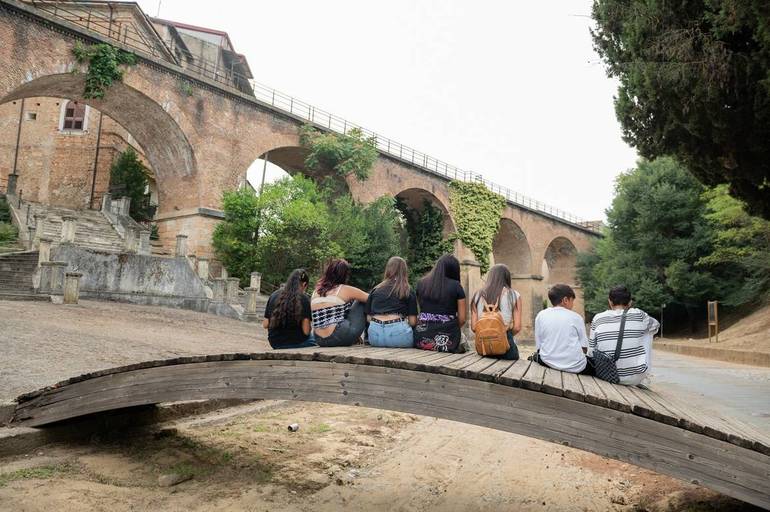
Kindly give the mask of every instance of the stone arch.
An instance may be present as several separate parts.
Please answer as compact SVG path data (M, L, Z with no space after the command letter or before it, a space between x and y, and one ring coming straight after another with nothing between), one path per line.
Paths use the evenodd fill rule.
M520 276L531 275L531 268L532 264L531 249L526 236L521 227L512 220L508 218L501 218L498 230L493 242L493 258L495 263L501 263L508 266L512 274Z
M574 286L576 282L577 249L574 243L566 237L560 236L553 239L547 247L543 257L542 268L542 273L545 283L549 285L560 283Z
M144 152L155 173L158 187L159 200L166 210L197 206L200 194L195 154L187 137L175 120L155 101L141 92L121 82L115 82L108 90L103 99L83 99L82 94L85 86L83 74L64 73L41 76L20 85L0 98L0 103L32 97L76 98L113 119L130 133Z
M444 219L443 228L443 232L445 236L455 232L455 225L450 213L448 204L446 204L438 197L429 191L421 188L407 188L393 195L395 198L404 202L407 207L418 212L422 211L426 202L440 210Z

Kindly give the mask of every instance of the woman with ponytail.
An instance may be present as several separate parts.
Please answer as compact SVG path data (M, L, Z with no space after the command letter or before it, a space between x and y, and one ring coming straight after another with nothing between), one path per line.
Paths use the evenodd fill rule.
M263 327L268 330L268 341L273 349L299 348L317 346L311 335L311 312L310 301L305 292L309 282L309 277L306 271L302 269L296 269L290 275L285 284L271 295L266 306Z
M370 292L366 306L366 312L371 322L368 329L368 339L371 346L394 348L414 347L412 326L416 325L418 310L416 296L409 284L407 263L402 257L394 256L388 260L382 281Z

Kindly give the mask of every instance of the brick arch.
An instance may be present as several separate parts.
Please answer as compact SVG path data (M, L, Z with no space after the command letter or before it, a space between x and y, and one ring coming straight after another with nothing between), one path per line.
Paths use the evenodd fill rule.
M493 242L493 258L495 263L507 264L512 274L521 276L531 274L532 260L532 251L526 235L520 226L511 219L504 217L500 219L500 223L498 231Z
M575 244L569 239L563 236L558 236L551 241L543 254L542 269L545 283L548 285L560 283L574 286L576 282L576 273L577 255L578 251Z
M444 220L443 229L444 236L453 233L456 231L454 220L451 216L448 203L443 202L438 196L429 191L422 188L413 187L415 188L408 188L394 194L394 197L401 200L411 209L418 211L422 210L426 201L433 206L437 208L441 211Z
M173 118L155 101L141 92L121 82L114 82L103 99L82 99L85 84L83 74L60 73L40 76L9 90L0 90L0 103L31 97L50 97L76 99L100 111L124 127L135 139L144 152L154 171L161 203L167 208L179 205L197 204L200 191L195 153L184 132Z

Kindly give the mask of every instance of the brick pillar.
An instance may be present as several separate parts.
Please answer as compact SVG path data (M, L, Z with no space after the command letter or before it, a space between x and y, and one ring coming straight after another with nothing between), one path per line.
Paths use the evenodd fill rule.
M79 299L80 277L81 279L82 274L78 272L66 272L64 276L63 303L66 304L77 304Z
M244 320L249 321L257 321L258 319L256 312L257 304L257 298L260 291L256 288L252 287L248 287L245 291L246 291L246 304L244 316Z
M151 248L150 239L151 231L147 229L144 229L139 232L139 245L138 250L139 254L144 255L151 255Z
M181 234L176 235L176 241L175 256L178 257L185 258L187 255L187 235Z
M77 217L65 215L66 216L62 216L61 239L61 243L66 244L72 244L75 242L76 226Z
M473 339L472 331L470 329L470 306L472 298L476 292L482 288L481 269L481 265L474 260L461 260L461 283L465 291L467 299L467 319L463 331L469 340Z
M259 272L252 272L250 276L250 288L252 288L256 289L257 295L260 291L261 285L261 273Z
M215 278L212 282L212 291L213 293L212 302L224 302L225 296L226 283L226 279L222 278Z
M198 260L197 274L200 279L206 281L209 279L209 263L208 259L204 257L200 257Z
M239 302L238 298L239 280L238 278L226 278L226 299L227 303L231 304L235 304Z
M6 193L8 195L15 195L17 186L18 178L18 174L14 173L10 173L8 176L7 186Z

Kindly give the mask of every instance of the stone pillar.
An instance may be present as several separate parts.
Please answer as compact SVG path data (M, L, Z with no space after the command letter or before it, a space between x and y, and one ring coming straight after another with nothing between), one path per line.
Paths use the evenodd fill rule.
M72 244L75 242L76 226L77 217L73 216L66 215L62 216L61 243L66 244Z
M127 253L136 253L138 248L139 243L137 234L137 230L133 228L126 228L125 233L124 248Z
M212 298L212 302L224 302L225 296L226 283L226 279L222 278L215 278L212 282L212 290L213 294Z
M260 291L261 285L261 273L259 272L252 272L250 276L250 288L252 288L256 289L256 290L257 295Z
M6 195L15 195L17 186L18 178L18 174L14 173L10 173L8 176Z
M227 279L229 275L226 268L223 265L221 268L221 273L220 277L224 279Z
M128 197L122 197L111 201L112 205L112 212L117 215L127 216L129 215L131 199Z
M52 239L46 237L42 237L39 241L39 249L38 265L40 266L42 263L50 261L50 254L52 242Z
M112 201L112 197L110 193L104 193L102 197L101 210L102 212L109 213L111 212Z
M37 246L39 240L43 235L45 226L46 218L46 214L34 214L35 223L34 242L34 246Z
M28 250L32 250L34 249L35 237L35 231L36 231L35 227L27 225L28 235Z
M512 275L512 287L519 292L521 299L522 323L520 332L517 336L517 339L530 340L534 340L534 320L535 316L542 308L542 297L541 290L543 277L538 275L522 274Z
M256 312L257 304L257 300L259 292L257 288L252 287L248 287L245 291L246 291L246 305L244 315L244 320L249 321L257 321L258 317Z
M151 255L151 248L150 239L151 231L147 229L144 229L139 232L139 246L138 250L139 254L144 255Z
M239 302L238 298L239 280L238 278L226 278L226 301L230 304L234 304Z
M208 259L204 257L198 258L197 275L201 280L206 281L209 279L209 263Z
M39 291L42 293L58 296L63 295L64 275L67 264L66 262L48 261L40 264L41 273Z
M187 235L181 234L176 235L176 241L175 256L179 258L185 258L187 255Z
M65 304L77 304L79 299L79 292L81 273L77 272L66 272L64 279L63 302Z
M472 298L476 292L482 288L481 270L481 266L477 261L465 259L467 260L461 260L461 283L465 291L467 299L467 319L463 330L466 336L469 340L473 339L472 332L470 329L470 306Z

